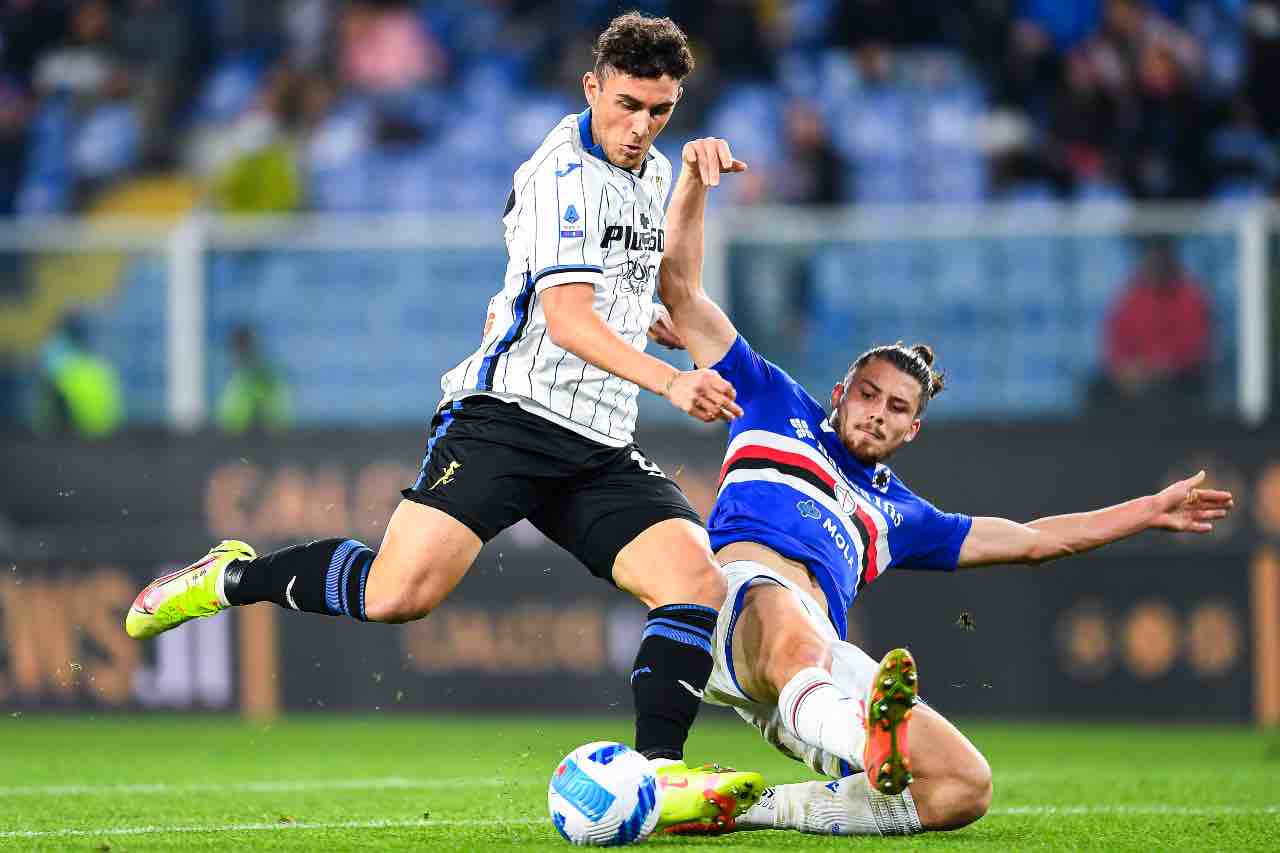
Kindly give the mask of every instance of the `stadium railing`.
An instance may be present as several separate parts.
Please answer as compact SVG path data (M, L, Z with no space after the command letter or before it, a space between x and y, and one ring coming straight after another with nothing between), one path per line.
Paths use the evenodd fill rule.
M1186 269L1204 288L1214 315L1206 408L1258 424L1270 412L1272 246L1280 218L1269 205L1147 207L1104 203L813 209L724 207L711 213L707 237L706 285L755 344L815 389L825 387L866 345L899 339L931 341L954 381L935 417L1068 418L1084 406L1101 367L1102 331L1108 310L1138 267L1146 238L1170 237ZM121 365L132 421L192 429L206 423L218 390L230 371L229 330L246 323L254 327L294 389L298 422L318 425L419 423L436 401L438 376L473 350L480 338L486 301L499 287L507 262L496 216L305 216L276 219L227 219L199 213L176 223L115 220L23 220L0 223L0 258L6 259L11 297L0 316L11 364L23 365L63 312L75 307L86 317L94 346ZM642 417L676 423L680 415L661 401L645 400Z

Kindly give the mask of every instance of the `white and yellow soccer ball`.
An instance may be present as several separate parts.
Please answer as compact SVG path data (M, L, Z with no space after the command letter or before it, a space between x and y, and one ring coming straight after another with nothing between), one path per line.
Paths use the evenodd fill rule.
M645 757L621 743L602 741L585 744L572 751L559 763L550 780L548 802L551 819L560 835L573 844L581 846L617 846L642 841L652 833L659 819L656 777Z

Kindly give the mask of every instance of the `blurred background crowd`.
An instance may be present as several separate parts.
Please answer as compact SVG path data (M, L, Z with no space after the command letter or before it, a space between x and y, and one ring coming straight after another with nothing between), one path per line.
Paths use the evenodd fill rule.
M733 185L738 203L958 202L1010 198L1222 199L1265 195L1278 177L1274 145L1280 122L1280 4L1269 0L722 0L692 3L655 0L644 11L673 15L692 37L697 66L667 135L726 135L753 164L752 176ZM199 180L209 203L231 211L493 209L503 201L512 170L561 115L581 108L580 79L595 35L620 7L604 0L429 0L5 0L0 28L1 211L25 216L86 210L106 189L134 177L180 173Z
M231 213L413 213L498 216L514 170L562 115L582 109L581 79L595 35L623 7L605 0L4 0L0 18L0 214L16 217L123 214L179 216L196 208ZM689 33L698 65L659 146L671 156L694 135L723 135L752 169L725 186L718 205L1030 204L1195 201L1225 208L1270 197L1280 183L1280 0L650 0L642 11L670 15ZM736 254L731 270L734 304L744 328L793 370L827 357L809 339L841 335L840 352L862 346L862 337L925 335L963 343L952 350L971 390L951 410L956 414L1065 413L1083 403L1154 390L1204 396L1209 371L1234 371L1236 248L1206 240L1119 240L1084 247L935 245L923 252L834 248L797 257ZM67 353L116 346L124 391L161 367L137 364L138 329L58 313L45 317L39 342L0 348L0 397L11 420L45 425L66 411ZM271 332L258 344L247 318L306 297L297 289L217 316L211 329L218 398L241 366L286 346ZM294 258L289 271L241 264L211 268L211 285L341 274L329 265L318 273ZM1046 334L1058 341L992 395L987 375ZM15 302L32 285L24 261L7 258L0 293ZM853 271L898 303L849 302ZM326 419L324 397L301 393L300 419ZM1000 352L964 343L996 327L1005 335ZM277 399L263 423L289 423L295 406ZM416 375L419 414L432 403L431 378ZM118 409L155 421L159 403ZM899 290L904 278L928 283L913 299ZM282 389L297 368L274 373L269 387ZM402 259L387 276L411 280ZM439 360L446 368L470 346ZM1229 402L1229 376L1216 401Z

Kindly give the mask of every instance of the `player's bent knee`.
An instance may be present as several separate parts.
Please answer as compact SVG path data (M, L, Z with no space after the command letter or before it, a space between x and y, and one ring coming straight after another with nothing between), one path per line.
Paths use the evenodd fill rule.
M634 595L651 608L675 603L694 603L718 609L723 604L727 589L726 582L712 553L705 532L684 519L668 519L652 526L628 543L616 557L612 572L614 582L622 589Z
M727 592L726 582L714 560L708 555L705 559L677 562L661 567L655 567L647 573L633 571L621 578L615 568L615 581L622 588L635 595L651 607L682 603L700 604L718 610L723 603Z
M685 554L685 558L671 565L661 589L653 589L650 594L656 599L668 599L664 603L695 603L719 609L723 603L727 593L727 582L711 552L697 553L702 549L689 549L692 553Z
M993 795L992 776L989 765L981 755L977 754L972 759L956 766L943 785L938 787L936 799L942 802L934 802L928 828L942 830L958 829L973 823L983 817L989 810Z
M727 593L727 584L724 576L713 558L707 558L696 565L691 573L690 582L691 588L687 601L704 604L718 608L722 605Z
M375 594L372 590L365 599L365 616L368 621L393 624L405 623L426 617L431 612L445 599L448 589L439 589L430 582L418 584L409 584L396 588L381 590Z
M969 790L969 800L970 808L965 823L971 823L983 817L989 810L993 794L993 780L990 766L984 757L979 754L968 769L966 783Z

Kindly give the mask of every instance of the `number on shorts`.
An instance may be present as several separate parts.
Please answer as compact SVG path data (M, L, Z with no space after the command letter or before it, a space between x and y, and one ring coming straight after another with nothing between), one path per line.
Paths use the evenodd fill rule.
M631 453L631 459L635 461L649 476L666 477L658 465L648 460L642 453L634 449Z

